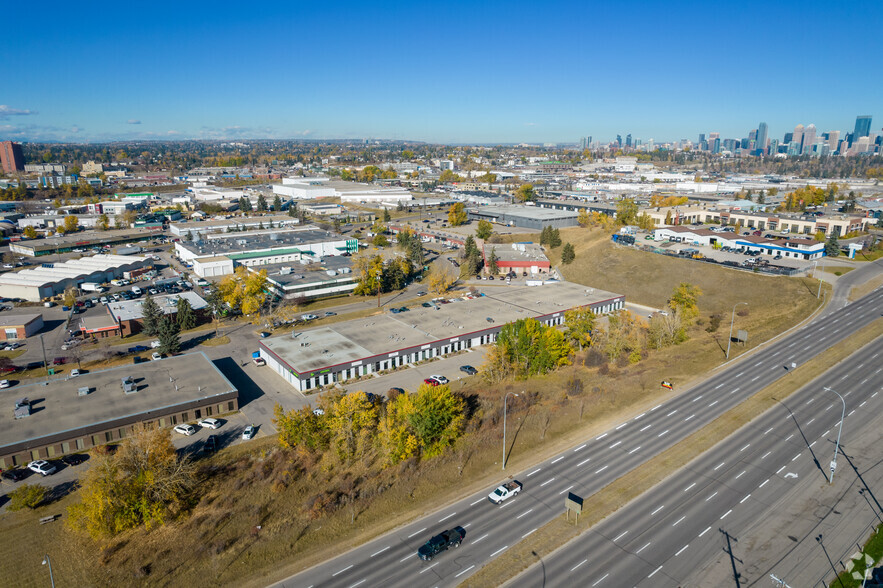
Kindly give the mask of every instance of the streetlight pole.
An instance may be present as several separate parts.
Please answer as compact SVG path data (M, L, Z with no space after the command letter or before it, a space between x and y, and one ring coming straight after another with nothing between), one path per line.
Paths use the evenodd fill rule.
M824 390L832 392L838 396L843 404L842 414L839 426L838 435L835 447L834 458L830 465L830 473L829 484L833 483L833 478L836 467L836 464L842 430L843 421L845 418L845 400L839 393L828 387L824 387Z
M504 412L503 435L503 447L502 466L502 470L505 470L506 464L506 426L507 404L507 399L510 394L516 397L520 396L516 393L512 392L507 392L504 396Z
M54 580L52 572L51 563L51 562L49 557L48 554L44 555L44 559L42 562L43 565L48 565L49 569L50 576L50 580L52 588L55 588Z
M817 271L818 260L816 260L815 262L814 260L813 271L813 277L817 278L819 281L819 286L817 294L817 299L820 298L821 289L822 285L822 281L820 277L818 276Z
M735 313L736 309L739 304L743 304L748 305L748 302L739 302L734 305L732 313L731 325L726 354L726 357L728 360L732 338L732 334L734 325Z

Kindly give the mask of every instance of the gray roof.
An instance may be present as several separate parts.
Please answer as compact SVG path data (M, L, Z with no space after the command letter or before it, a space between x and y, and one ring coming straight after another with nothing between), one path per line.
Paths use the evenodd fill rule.
M575 218L579 215L576 212L543 208L536 206L510 205L494 205L492 206L470 207L469 212L476 214L487 216L499 216L522 217L540 221L567 218Z
M300 284L323 282L335 282L344 279L355 279L352 269L352 258L347 256L325 256L320 263L322 269L307 269L307 266L296 263L285 263L254 266L250 268L254 271L266 270L268 279L283 287ZM328 275L327 270L336 271L336 275ZM349 272L341 273L343 269L349 269Z
M19 326L25 325L43 316L39 313L34 314L6 314L0 315L0 328Z
M206 301L197 294L191 291L175 294L159 295L152 298L166 315L177 311L177 299L182 298L188 300L195 311L207 307ZM137 320L143 317L142 311L144 299L115 302L108 304L109 310L118 321L133 320Z
M300 247L307 246L313 243L322 243L332 241L345 241L347 237L316 228L303 228L305 229L282 230L272 233L251 234L247 232L224 234L224 238L216 238L206 239L193 242L182 242L177 244L200 257L224 255L233 253L289 247Z

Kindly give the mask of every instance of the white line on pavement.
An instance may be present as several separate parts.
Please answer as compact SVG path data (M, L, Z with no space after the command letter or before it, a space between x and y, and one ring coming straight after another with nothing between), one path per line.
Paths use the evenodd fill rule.
M655 510L650 513L651 516L653 516L664 508L664 505L662 505Z
M679 519L679 520L672 524L672 526L676 526L677 525L681 522L687 517L685 516L684 516Z
M619 430L624 427L629 423L626 422L621 424L616 427L615 426L615 430Z
M537 530L537 528L534 529L523 535L522 535L521 539L523 539L525 538Z
M475 565L472 565L468 568L455 575L455 578L460 576L466 573L475 567Z
M384 552L389 549L390 549L391 546L387 546L382 549L376 552L369 557L374 557L379 554Z
M488 537L489 534L486 534L481 537L471 542L473 545L477 543L487 537Z
M419 574L421 574L431 569L440 563L441 562L436 562L436 563L429 566L420 571Z
M713 471L716 471L724 465L725 465L725 462L722 462L719 464L714 468L713 467Z
M766 480L760 484L758 488L761 488L769 482L769 479Z
M555 480L555 478L553 477L540 485L540 487L543 487L548 484Z
M650 428L651 428L652 425L647 425L639 430L639 432L642 432Z
M564 456L560 456L552 461L551 464L554 464L563 459L564 459Z
M634 553L637 555L638 554L651 544L650 543L650 541Z
M605 470L610 466L608 465L606 465L601 468L595 471L595 474L597 474Z
M455 515L456 515L456 512L454 512L450 514L443 518L438 521L440 523L450 518Z
M614 537L613 542L616 542L628 533L628 529L627 531L625 531L615 538Z
M413 557L417 555L415 554L411 554L400 560L400 563L412 558Z
M740 477L746 473L747 472L743 470L739 475L737 475L735 479L739 479Z
M676 553L675 556L678 556L689 547L689 544L687 544Z
M658 437L660 437L668 433L669 431L670 430L666 430L664 431L657 436Z
M582 461L577 464L577 467L581 466L590 461L591 461L591 458L588 458Z
M686 422L690 420L695 417L695 414L691 414L690 416L684 419L684 422Z
M609 576L609 572L608 574L606 574L601 578L594 583L592 585L593 588L598 585L598 584Z
M470 504L470 506L474 506L474 505L479 503L485 500L485 497L483 497Z
M614 448L622 443L622 441L619 441L609 446L610 449Z
M603 433L603 434L595 438L595 440L599 440L604 438L604 437L608 436L608 433Z
M744 503L746 501L750 498L751 494L750 494L746 496L740 501L740 504Z
M543 468L537 468L537 469L533 471L526 475L526 477L529 477L535 474L541 470Z
M724 518L732 512L732 509L730 509L720 517L720 520L724 519Z
M584 444L579 446L573 450L575 452L580 450L586 447L586 444Z
M749 443L744 446L744 447L740 449L740 453L741 452L748 448L751 444Z
M533 509L532 508L517 516L516 519L519 519L525 516L531 512L532 512Z
M640 414L633 418L635 419L632 420L637 420L645 416L646 412Z
M708 527L701 533L700 533L698 537L701 537L708 532L711 528L712 527Z
M707 502L716 496L719 493L716 491L706 499L706 503Z
M627 453L630 455L634 453L640 449L642 447L640 446L637 447Z
M660 570L661 570L663 566L659 566L659 567L648 575L648 578L652 577L654 575Z
M425 527L415 532L408 536L407 537L407 538L411 538L425 531L426 529Z
M368 578L363 578L363 579L356 583L351 585L349 588L354 588L364 583L367 579Z
M715 405L720 401L716 400L714 401L707 406L711 407Z
M573 485L565 489L560 492L559 491L559 495L564 493L567 492L573 488Z
M571 569L570 571L572 572L587 562L587 559L585 559Z
M678 409L675 409L666 415L666 417L669 417L674 414L678 412Z
M491 558L505 550L509 546L504 546L490 555Z
M354 567L354 564L352 564L344 568L333 574L332 573L332 577L334 577Z
M685 487L684 492L688 491L696 485L696 483L694 482L686 488Z
M761 460L764 459L771 454L771 451L768 452L761 457Z

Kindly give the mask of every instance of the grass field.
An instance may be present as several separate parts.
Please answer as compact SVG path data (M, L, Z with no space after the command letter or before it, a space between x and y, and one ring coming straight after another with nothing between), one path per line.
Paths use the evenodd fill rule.
M816 308L815 290L800 279L773 278L613 247L601 233L577 229L562 231L562 240L577 244L577 260L564 272L574 281L625 294L628 299L660 308L680 280L697 284L707 293L698 300L703 323L691 329L691 340L661 352L651 352L638 365L612 366L607 374L576 364L543 377L488 386L475 379L463 391L475 401L476 410L465 437L449 454L420 464L409 462L378 472L357 465L349 469L321 466L278 449L272 437L222 451L209 461L214 469L205 469L204 493L191 513L154 531L138 530L102 544L60 529L58 525L34 525L35 518L62 511L69 498L34 512L0 515L0 532L10 547L0 572L24 574L24 585L43 583L39 557L34 568L19 563L42 549L52 550L53 564L71 585L145 584L162 585L210 581L228 585L262 585L319 562L471 492L496 484L499 480L501 395L508 391L526 392L509 404L511 456L507 467L516 472L610 426L625 415L636 414L675 393L659 388L660 379L675 380L678 390L723 362L728 324L711 333L705 331L710 313L730 313L734 302L749 301L749 313L736 316L737 328L749 329L748 350L809 316ZM731 356L744 353L743 347L734 347ZM650 285L655 278L662 282L658 288Z

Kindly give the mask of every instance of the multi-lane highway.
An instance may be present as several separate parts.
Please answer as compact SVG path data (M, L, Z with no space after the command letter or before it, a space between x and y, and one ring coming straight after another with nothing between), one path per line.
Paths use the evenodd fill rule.
M883 338L879 338L707 452L662 483L511 582L519 586L645 586L724 585L734 583L736 573L744 581L767 580L769 573L787 571L792 585L811 586L816 581L798 582L797 578L817 580L833 574L820 550L799 569L761 568L739 558L745 531L772 516L804 488L824 495L836 502L840 490L826 486L843 406L837 395L823 389L828 386L844 396L846 411L842 443L848 448L851 440L879 424L883 399L880 375L883 367ZM711 584L692 574L703 562L719 558L722 550L735 552L729 576ZM840 487L847 487L856 476L843 456L838 460L837 479ZM817 499L802 517L815 523L832 509ZM785 544L794 543L786 535L799 532L788 527L779 529ZM879 454L867 458L872 462L879 461ZM754 571L755 577L746 575L747 567ZM855 551L848 543L845 549Z
M524 483L524 492L498 508L484 498L491 489L472 495L357 548L280 582L278 586L447 586L457 584L562 512L563 494L570 491L587 497L716 418L766 386L788 374L787 366L804 363L878 317L883 306L883 290L878 290L854 303L832 312L760 351L753 356L720 371L711 378L681 395L618 424L609 430L515 476ZM416 557L416 549L433 534L458 525L467 529L466 539L459 549L442 554L429 563ZM653 516L665 515L665 504Z

